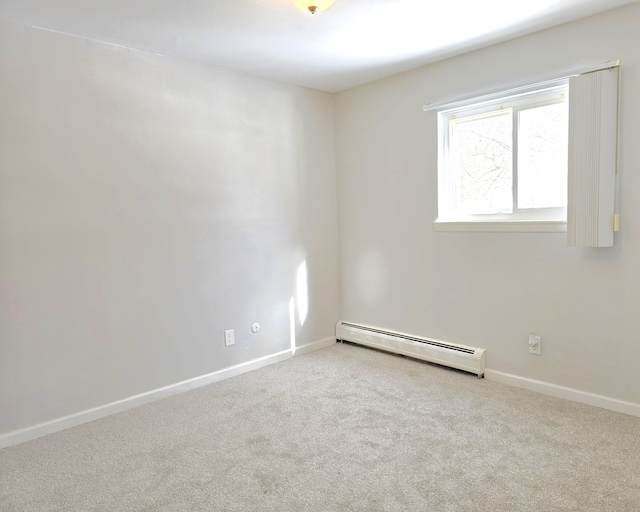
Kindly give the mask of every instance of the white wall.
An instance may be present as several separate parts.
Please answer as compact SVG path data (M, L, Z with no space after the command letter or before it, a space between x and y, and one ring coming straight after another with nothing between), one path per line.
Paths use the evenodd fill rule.
M640 52L640 4L634 5L461 56L337 94L336 99L336 145L338 176L343 319L487 348L487 367L493 370L624 401L640 404L640 337L637 320L640 309L640 158ZM622 60L622 102L620 152L620 198L621 230L612 249L586 249L566 247L566 234L542 233L469 233L435 232L432 223L437 216L436 171L436 114L422 112L422 104L450 99L618 58ZM542 337L542 357L528 355L527 334L532 330Z
M307 344L332 335L340 312L333 99L329 94L267 81L219 69L1 22L0 26L0 435L291 348L289 302L297 293L296 275L301 264L307 261L309 314L303 325L296 319L296 344ZM236 329L236 345L225 349L222 330ZM259 334L249 332L252 322L262 323Z

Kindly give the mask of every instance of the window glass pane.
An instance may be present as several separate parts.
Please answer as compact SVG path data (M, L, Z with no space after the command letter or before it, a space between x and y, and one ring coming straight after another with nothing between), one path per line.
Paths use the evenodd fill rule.
M451 164L455 205L455 211L465 214L486 214L512 211L513 194L512 187L512 109L505 109L494 113L451 121Z
M519 111L518 150L518 208L522 209L560 207L566 207L567 203L568 122L568 104L565 102Z

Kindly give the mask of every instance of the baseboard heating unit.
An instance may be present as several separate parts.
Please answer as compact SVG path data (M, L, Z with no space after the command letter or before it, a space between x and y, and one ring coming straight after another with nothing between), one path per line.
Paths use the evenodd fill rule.
M476 374L480 378L484 377L485 365L485 349L477 348L396 332L381 329L376 327L361 325L340 321L336 324L336 336L337 340L350 342L393 353L399 354Z

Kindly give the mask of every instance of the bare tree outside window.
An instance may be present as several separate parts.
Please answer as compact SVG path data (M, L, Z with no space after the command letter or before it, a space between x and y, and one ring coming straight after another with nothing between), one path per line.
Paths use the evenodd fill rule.
M455 206L457 211L467 214L493 213L497 211L512 211L512 118L511 109L499 113L452 122L452 168L455 187Z
M568 120L568 108L565 102L519 111L518 176L518 205L520 209L533 208L567 207Z
M561 91L552 92L544 91L534 99L525 97L480 107L472 106L469 110L447 116L448 150L447 168L450 190L449 209L457 215L469 216L496 215L520 215L529 212L554 209L567 209L568 129L568 105L565 92Z

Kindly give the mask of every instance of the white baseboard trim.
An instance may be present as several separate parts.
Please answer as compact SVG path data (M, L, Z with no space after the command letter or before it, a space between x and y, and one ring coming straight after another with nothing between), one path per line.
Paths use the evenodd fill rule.
M522 377L494 370L486 369L485 374L486 379L497 382L559 398L565 399L622 413L637 417L640 417L640 404L619 400L541 381Z
M69 428L80 425L148 403L194 389L241 374L283 361L292 357L304 354L330 346L336 343L336 337L332 336L321 340L296 347L295 351L289 349L207 374L133 396L108 404L22 429L0 435L0 449L28 441Z

